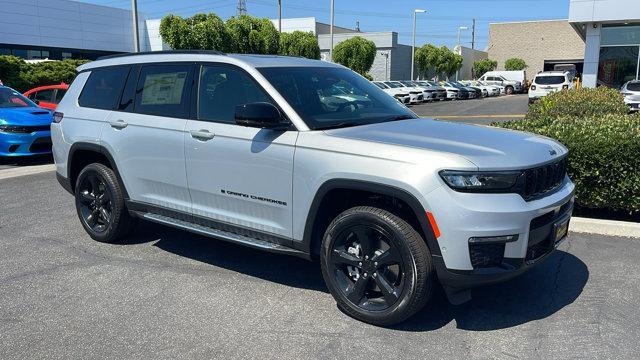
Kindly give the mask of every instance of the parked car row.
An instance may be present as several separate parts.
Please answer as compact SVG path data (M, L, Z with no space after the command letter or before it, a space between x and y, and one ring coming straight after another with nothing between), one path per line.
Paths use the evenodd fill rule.
M456 100L477 99L487 97L499 96L507 93L505 85L494 85L477 80L461 81L445 81L439 82L422 80L416 81L404 80L402 81L373 81L374 84L404 104L417 104L425 102L449 100Z

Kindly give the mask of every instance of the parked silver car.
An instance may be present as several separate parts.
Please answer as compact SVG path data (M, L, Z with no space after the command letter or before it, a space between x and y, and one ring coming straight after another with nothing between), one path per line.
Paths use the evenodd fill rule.
M632 80L624 84L621 91L624 97L624 102L630 107L631 111L640 111L640 81L636 80Z
M91 238L111 244L128 236L139 219L271 252L319 260L323 278L341 310L359 320L382 326L401 322L424 307L439 281L453 304L469 300L471 287L512 279L549 256L566 236L573 206L574 186L566 174L568 149L552 139L509 130L422 119L365 78L344 67L328 62L291 57L236 55L206 52L162 52L112 56L84 64L58 107L51 129L58 182L74 196L79 221Z

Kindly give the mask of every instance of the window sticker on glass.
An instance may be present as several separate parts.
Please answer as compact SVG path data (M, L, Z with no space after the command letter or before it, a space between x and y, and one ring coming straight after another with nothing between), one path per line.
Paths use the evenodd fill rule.
M172 73L148 74L145 79L144 86L141 98L141 105L163 105L180 104L184 86L187 75L187 72L176 72Z

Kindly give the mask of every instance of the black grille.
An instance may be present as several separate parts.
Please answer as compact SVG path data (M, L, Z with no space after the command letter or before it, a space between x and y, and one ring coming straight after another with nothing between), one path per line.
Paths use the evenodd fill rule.
M505 244L501 243L502 244L469 244L469 247L471 262L474 269L492 267L498 266L502 264L504 256Z
M46 138L42 137L44 138L39 138L35 140L32 144L29 149L30 152L35 153L51 152L52 150L52 143L50 138Z
M18 133L27 134L39 131L49 131L50 129L50 125L36 126L26 126L8 125L10 126L6 126L3 130L4 132L13 133Z
M524 179L524 184L522 194L523 198L527 201L542 197L551 192L557 189L563 184L567 171L567 161L566 157L559 161L535 168L527 170L523 173Z

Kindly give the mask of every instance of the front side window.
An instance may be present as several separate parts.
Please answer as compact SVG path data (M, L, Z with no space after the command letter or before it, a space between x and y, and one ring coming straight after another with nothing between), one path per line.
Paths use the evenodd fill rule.
M367 80L348 69L328 67L268 67L258 69L303 119L311 129L317 130L322 129L363 125L417 117L411 111ZM386 83L391 87L393 83Z
M13 89L2 87L0 87L0 108L30 107L37 107L37 105L27 98Z
M191 80L192 65L188 64L181 65L151 65L142 67L137 85L135 101L134 112L144 114L171 117L187 118L189 115L189 103L188 99L191 86Z
M564 76L537 76L535 79L534 83L540 85L556 85L563 84L566 80Z
M267 102L274 104L267 95L247 74L240 70L230 66L220 65L206 65L201 67L198 95L198 119L202 120L232 124L235 123L235 110L236 106L250 103L261 102Z
M113 110L120 96L126 78L129 71L129 67L125 66L92 69L86 83L78 100L79 105L84 107L107 110Z

